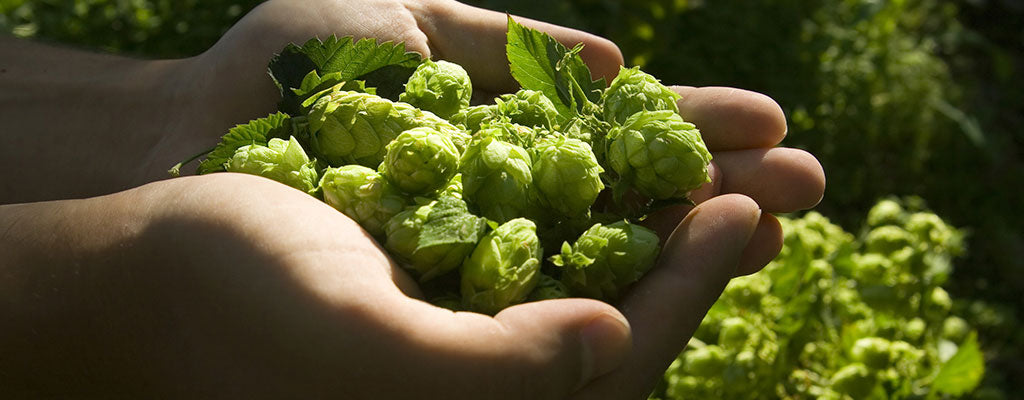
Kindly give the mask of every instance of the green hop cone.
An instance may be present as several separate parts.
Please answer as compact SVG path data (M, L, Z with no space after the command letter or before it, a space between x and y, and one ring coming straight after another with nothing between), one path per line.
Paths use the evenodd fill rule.
M609 225L595 224L580 236L573 245L563 243L561 253L550 258L553 264L562 268L562 281L569 289L571 294L600 299L611 300L618 298L626 287L638 280L655 264L659 251L659 238L655 232L644 227L624 221L620 221Z
M518 124L505 120L494 120L483 123L479 130L475 134L477 138L490 137L525 148L532 148L538 135L538 129Z
M628 118L622 126L614 127L609 131L607 158L612 167L624 182L630 182L642 195L658 200L684 198L689 192L710 181L707 167L712 158L695 126L685 121L673 111L641 111Z
M534 222L523 218L516 218L501 225L482 238L461 268L461 292L465 306L470 310L492 315L507 307L523 302L537 284L540 277L540 269L542 253Z
M665 110L678 113L677 101L681 98L677 93L662 84L654 77L642 71L637 67L627 69L621 66L619 73L612 81L603 96L603 109L605 120L613 124L623 124L629 117L638 112Z
M552 129L555 125L559 115L552 101L539 91L521 89L513 94L504 94L495 100L498 112L507 117L511 122L526 126Z
M372 235L378 238L382 237L384 233L383 225L406 207L408 200L402 192L393 186L376 171L369 168L357 165L350 165L342 167L329 168L325 171L320 183L326 203L350 217Z
M276 138L271 139L266 147L256 144L240 147L225 165L226 171L244 173L256 175L271 179L308 193L315 192L318 177L315 162L310 160L296 139L292 137L287 141Z
M450 123L461 126L471 134L475 134L485 125L490 122L497 121L508 121L508 118L502 115L496 104L480 105L463 108L449 118Z
M478 140L474 140L467 148L460 161L460 173L462 174L463 194L468 203L478 211L479 215L498 222L502 222L528 215L532 202L532 191L533 177L531 171L532 160L528 152L521 147L489 137L483 137Z
M411 195L425 195L430 194L444 187L457 172L460 153L449 139L432 128L426 127L419 127L402 132L396 139L387 145L384 160L380 165L379 172L400 189Z
M384 158L386 146L404 131L418 127L428 127L433 128L448 138L461 151L468 142L469 136L466 132L431 113L402 102L394 102L372 94L346 91L339 91L322 96L312 105L308 118L311 152L319 158L335 166L355 164L376 168Z
M458 230L467 233L456 238L465 240L424 240L424 235L431 235L431 230L427 227L433 224L445 224L445 217L450 217L454 213L441 211L440 208L449 203L441 202L441 206L435 207L439 202L434 200L428 204L410 207L391 218L384 226L386 237L384 246L398 262L424 282L458 268L474 249L478 240L487 226L478 218L468 223L454 226L448 225L446 231ZM449 197L448 201L458 205L464 216L469 214L464 202Z
M463 108L468 107L473 90L469 75L462 67L457 64L445 61L434 62L428 59L417 67L405 85L405 91L400 95L399 100L424 110L430 111L443 118L448 118Z
M560 135L540 142L532 149L534 162L532 169L534 184L542 205L549 207L566 216L578 216L586 214L604 187L599 174L604 172L589 145L577 139L570 139Z

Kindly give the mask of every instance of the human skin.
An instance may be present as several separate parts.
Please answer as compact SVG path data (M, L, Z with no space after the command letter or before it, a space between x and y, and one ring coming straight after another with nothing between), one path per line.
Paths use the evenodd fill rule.
M739 89L674 87L682 96L679 114L698 125L713 156L712 182L691 194L698 206L667 209L649 219L666 243L658 265L616 305L585 299L552 300L513 306L494 316L446 311L418 300L419 289L354 222L308 195L262 178L228 173L164 180L166 168L199 149L211 147L230 126L273 112L278 94L265 72L265 61L287 43L335 34L403 41L411 51L464 65L476 87L495 94L515 89L504 60L505 15L448 1L270 1L253 10L206 53L180 60L137 60L53 47L6 38L0 40L0 120L6 121L0 144L0 222L0 355L0 391L23 397L266 397L419 398L644 399L731 277L757 271L779 252L782 235L773 213L809 208L819 201L825 184L820 164L809 153L777 146L787 131L781 108L767 96ZM582 56L597 76L612 77L623 59L612 42L581 32L518 18L568 44L586 43Z

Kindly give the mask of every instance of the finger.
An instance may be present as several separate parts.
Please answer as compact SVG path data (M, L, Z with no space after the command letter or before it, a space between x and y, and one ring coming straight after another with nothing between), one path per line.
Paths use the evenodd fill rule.
M766 213L762 213L756 229L742 255L736 272L733 276L740 276L752 274L759 271L763 268L777 256L781 250L783 245L783 233L781 225L778 219L771 214Z
M721 171L721 178L719 193L741 193L754 199L764 211L772 213L791 212L814 207L823 197L825 186L825 176L821 165L813 155L802 150L787 148L771 148L717 152L713 155L717 169Z
M633 330L633 351L620 368L598 379L576 394L576 398L641 399L650 392L663 372L685 345L701 321L705 313L737 270L743 252L756 229L761 213L756 204L749 198L739 195L718 196L695 207L681 223L666 243L658 265L633 288L621 304L621 308L629 321Z
M671 88L683 97L678 103L679 113L686 121L694 123L701 132L705 142L711 151L763 148L775 146L785 137L787 129L785 116L780 106L768 96L755 92L739 89L723 87L700 87L675 86Z
M561 299L521 304L505 309L493 318L475 313L454 313L422 303L393 314L394 321L407 321L407 326L399 335L397 346L411 345L397 363L397 369L412 368L407 374L402 371L403 385L385 398L453 399L563 399L587 382L616 368L630 351L631 339L628 323L620 313L608 304L588 299ZM437 380L437 371L443 371L444 381Z
M783 234L781 226L777 218L769 213L762 213L756 229L747 246L744 250L738 266L736 276L752 274L760 270L776 257L781 249L783 242ZM649 215L641 224L655 231L664 243L678 225L694 206L682 205L661 209Z
M463 65L473 79L474 86L488 92L507 93L519 87L511 77L505 52L507 23L507 14L478 8L452 1L434 1L419 26L424 30L437 57ZM547 33L569 48L579 43L585 44L581 56L590 69L595 79L602 77L609 81L617 75L619 66L623 65L623 57L617 46L609 40L581 31L525 18L514 16L515 21L528 27Z

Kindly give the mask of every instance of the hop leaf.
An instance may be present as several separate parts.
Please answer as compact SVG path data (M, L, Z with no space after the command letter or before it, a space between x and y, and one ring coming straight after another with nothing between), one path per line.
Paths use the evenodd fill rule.
M392 217L384 227L386 235L385 248L405 267L419 277L421 282L427 281L458 268L473 250L486 229L484 220L469 213L464 202L454 197L443 197L424 205L411 207Z

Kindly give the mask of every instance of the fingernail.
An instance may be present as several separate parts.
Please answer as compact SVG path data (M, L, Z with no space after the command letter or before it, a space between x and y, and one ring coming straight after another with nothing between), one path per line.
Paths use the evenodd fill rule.
M620 365L631 348L631 332L628 323L623 317L607 313L602 313L591 320L581 329L582 357L580 381L576 388L579 389L594 379L610 372Z

